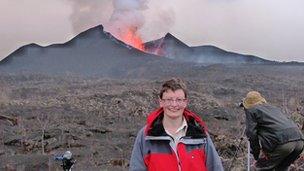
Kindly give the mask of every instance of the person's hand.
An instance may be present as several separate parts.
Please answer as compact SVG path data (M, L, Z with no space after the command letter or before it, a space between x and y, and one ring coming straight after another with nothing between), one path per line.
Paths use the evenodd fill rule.
M260 158L268 160L268 157L266 153L262 150L260 150L259 157Z

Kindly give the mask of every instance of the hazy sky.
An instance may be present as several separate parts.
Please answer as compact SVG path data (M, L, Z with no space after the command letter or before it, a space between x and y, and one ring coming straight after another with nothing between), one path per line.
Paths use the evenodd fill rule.
M47 45L55 43L62 43L69 40L79 33L87 29L100 24L104 25L106 30L114 32L115 23L135 24L139 34L146 41L158 38L164 36L168 31L190 46L207 45L214 45L226 50L246 54L256 55L270 60L287 61L295 60L304 62L304 9L304 0L86 0L0 0L0 60L21 46L31 43L36 43L42 45Z

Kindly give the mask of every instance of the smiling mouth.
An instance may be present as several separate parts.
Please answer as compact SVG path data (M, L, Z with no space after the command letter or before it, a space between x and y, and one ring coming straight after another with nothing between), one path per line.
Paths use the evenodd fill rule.
M180 108L176 109L171 109L169 108L170 111L175 112L182 110Z

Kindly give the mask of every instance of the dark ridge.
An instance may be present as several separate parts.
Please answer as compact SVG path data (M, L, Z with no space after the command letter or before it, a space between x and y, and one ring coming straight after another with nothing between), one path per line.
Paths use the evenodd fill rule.
M183 42L177 38L172 35L173 34L167 33L164 38L166 40L164 41L169 41L173 43L177 46L182 46L184 48L188 48L190 47Z
M199 60L196 62L202 62L202 63L206 62L215 63L230 63L234 64L241 63L255 63L253 64L261 63L259 64L268 63L273 63L276 61L272 61L264 59L263 58L252 55L246 55L233 52L226 51L215 46L210 45L206 45L204 46L199 46L193 47L191 48L195 51L192 55L193 60Z
M78 41L85 39L87 39L87 37L101 36L103 36L101 37L106 36L103 30L103 26L102 25L98 25L96 26L91 28L85 31L80 33L76 36L70 40L64 43L58 44L53 44L47 47L59 47L64 44L66 46L71 46Z
M161 72L159 67L168 64L178 63L165 58L160 58L154 55L145 53L130 46L115 38L109 33L103 31L103 27L100 25L83 32L79 34L68 42L61 44L55 44L44 47L34 44L25 45L8 56L0 62L0 71L4 72L15 73L22 72L29 73L63 74L97 75L108 77L123 77L128 75L139 76L143 74L153 75L152 70L155 72Z
M173 59L186 58L192 51L192 49L187 45L171 34L169 33L168 32L165 36L165 37L152 41L145 43L145 48L148 53L150 53L161 56L167 57Z
M251 55L245 55L226 51L217 47L210 45L190 47L169 33L168 32L165 36L159 39L145 43L145 46L148 53L156 54L157 55L162 56L181 61L185 61L190 62L206 64L214 64L218 63L229 64L234 64L251 63L255 64L272 63L276 62L264 59L263 58Z
M159 39L153 40L149 42L147 42L145 43L145 47L149 47L151 46L156 47L160 45L162 46L169 43L172 43L176 45L181 46L185 48L189 48L189 46L184 43L180 40L172 35L173 34L168 33L165 35L166 36Z
M146 52L141 51L117 39L109 33L104 31L102 25L98 25L79 34L72 39L65 43L59 44L54 44L43 47L36 44L29 44L21 47L9 55L0 62L0 72L11 73L29 73L54 74L60 75L64 74L75 75L104 76L102 77L117 78L136 77L149 78L157 76L172 76L180 74L194 76L200 73L194 70L206 65L215 64L273 64L278 62L266 60L262 58L251 55L245 55L226 51L214 46L204 46L190 47L169 33L165 37L149 42L145 43ZM292 62L290 63L279 63L281 64L296 65L299 63Z
M33 43L26 45L22 46L10 54L5 58L0 61L0 65L4 64L8 64L11 60L12 58L9 56L17 56L21 55L25 53L26 49L33 48L43 48L43 47L35 43Z

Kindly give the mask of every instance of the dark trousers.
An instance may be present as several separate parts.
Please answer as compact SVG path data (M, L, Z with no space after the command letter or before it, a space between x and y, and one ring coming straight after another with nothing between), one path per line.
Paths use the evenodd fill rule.
M298 158L303 150L304 144L303 140L298 140L300 141L296 141L288 142L288 143L277 146L274 151L266 154L268 158L261 158L257 160L256 167L257 170L266 171L287 171L289 166Z

